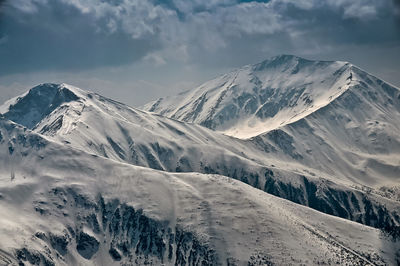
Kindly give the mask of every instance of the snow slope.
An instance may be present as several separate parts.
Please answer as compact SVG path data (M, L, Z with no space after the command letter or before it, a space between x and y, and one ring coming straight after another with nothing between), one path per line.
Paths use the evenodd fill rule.
M336 99L331 101L330 104L295 122L280 127L276 130L260 136L259 138L270 140L273 135L288 136L292 139L292 144L297 153L301 155L301 163L323 171L329 174L346 176L354 180L363 180L364 183L374 187L399 185L400 179L400 90L358 69L352 67L352 82L348 89Z
M147 104L144 109L176 119L200 124L228 135L251 140L258 145L277 146L277 150L287 154L285 161L296 161L315 170L318 174L323 173L341 180L374 187L398 185L400 176L400 90L349 63L343 62L312 61L293 56L281 55L255 65L249 65L210 81L192 90Z
M242 141L219 134L198 125L183 123L139 110L103 97L97 94L85 91L67 84L42 84L32 89L15 104L2 108L9 111L4 112L5 117L52 139L92 153L120 161L162 170L177 171L200 170L200 161L207 165L207 160L211 163L219 158L228 164L232 160L244 160L248 163L256 164L244 155L243 151L253 152L252 159L259 157L264 153L258 150L253 151L246 147L247 143ZM29 97L29 95L37 95L40 90L48 91L52 89L54 98L50 100L42 97ZM64 97L59 99L60 91L68 92L76 100L66 101ZM32 123L32 114L39 114L37 119ZM35 106L40 106L45 110L39 113ZM197 163L186 157L198 157ZM56 106L47 102L58 102Z
M0 216L0 264L16 264L21 261L28 264L65 265L91 265L150 264L181 265L196 264L217 265L230 263L234 265L305 264L309 265L317 263L359 265L395 265L400 259L400 244L373 228L324 214L273 196L242 183L223 176L194 173L169 173L118 162L94 155L48 140L16 124L0 118L0 210L8 215Z
M387 226L397 225L400 221L400 203L380 196L378 191L369 188L368 193L354 186L368 185L360 175L357 179L352 176L340 175L340 170L335 173L326 174L322 168L318 169L314 165L306 166L295 160L302 156L293 146L291 140L281 136L266 139L261 137L253 140L242 140L230 137L197 125L185 123L135 109L93 93L65 84L41 84L31 90L11 105L2 108L7 110L4 116L22 124L49 139L86 152L121 162L174 172L195 172L220 174L237 179L269 193L313 208L323 212L380 228ZM32 113L38 114L36 124L27 123ZM374 182L385 184L385 176L377 176ZM39 97L45 94L54 97ZM39 105L42 111L36 110Z
M351 64L344 62L312 61L289 55L281 55L254 65L248 65L205 83L197 88L182 93L176 96L159 99L144 106L145 110L155 112L178 120L200 124L238 138L249 138L298 120L326 105L346 91L351 82Z

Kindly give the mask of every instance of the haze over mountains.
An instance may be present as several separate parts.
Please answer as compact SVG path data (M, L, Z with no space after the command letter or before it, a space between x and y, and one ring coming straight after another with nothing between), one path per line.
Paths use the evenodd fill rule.
M394 265L400 262L400 241L382 232L397 232L400 221L400 90L347 62L312 61L290 55L281 55L254 65L249 65L217 78L191 90L147 104L140 110L67 84L41 84L0 107L0 132L1 158L0 207L9 216L0 218L0 232L10 241L0 241L0 263L61 264L97 265L159 263L185 265L299 264L336 263ZM13 239L17 232L23 232L19 238Z

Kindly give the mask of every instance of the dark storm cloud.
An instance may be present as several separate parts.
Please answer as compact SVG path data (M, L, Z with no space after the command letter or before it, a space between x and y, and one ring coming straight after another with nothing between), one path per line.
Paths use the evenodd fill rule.
M400 7L400 0L393 0L394 5L398 8Z
M212 39L214 44L217 48L204 51L203 46L190 45L188 48L191 55L200 55L207 54L211 56L193 56L197 63L201 62L207 65L234 65L238 66L250 62L255 62L280 53L292 53L305 56L314 55L321 58L328 53L334 54L332 50L346 49L345 46L381 46L399 44L399 38L394 21L394 14L391 1L359 1L355 0L327 1L285 1L270 1L266 4L253 2L221 7L202 13L204 28L209 29L206 36L201 39ZM197 24L192 22L198 14L194 14L190 24ZM341 58L338 50L336 59Z
M155 0L151 1L133 0L9 0L2 7L0 22L0 75L41 70L53 70L66 71L88 69L105 66L118 66L128 64L142 59L161 65L174 61L189 64L221 66L239 65L280 53L294 53L302 55L313 53L319 53L348 45L366 45L383 46L399 42L398 27L394 21L398 14L399 1L385 0L274 0L268 1L204 0Z
M33 70L58 70L62 69L75 70L85 69L103 65L117 65L126 64L138 59L148 52L161 46L156 38L149 41L144 38L134 38L124 32L118 31L113 32L109 31L105 32L100 28L107 27L106 19L98 20L93 16L84 14L76 7L64 4L60 1L49 1L25 7L21 10L14 8L7 3L0 22L0 75Z
M363 11L362 8L365 7L361 3L359 8L348 6L337 6L336 8L323 5L317 5L311 9L303 8L290 4L283 8L281 12L284 16L292 18L291 29L294 32L300 32L307 35L308 39L313 40L317 40L322 44L344 44L348 43L357 44L369 44L389 42L399 40L399 36L396 34L394 25L392 12L384 6L371 6Z
M397 22L397 26L400 33L400 0L393 0L394 8L394 14L396 18Z

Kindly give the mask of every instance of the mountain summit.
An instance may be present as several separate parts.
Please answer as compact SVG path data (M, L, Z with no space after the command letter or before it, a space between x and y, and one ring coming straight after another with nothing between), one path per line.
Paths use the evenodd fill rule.
M73 101L76 101L80 99L78 95L80 90L66 84L61 84L43 83L29 90L26 94L16 98L5 107L2 109L6 109L4 117L31 129L46 116L63 104Z
M400 223L399 181L400 163L400 93L398 89L346 62L312 61L293 56L283 55L233 71L191 91L150 104L147 108L175 119L130 107L92 92L87 92L67 84L41 84L0 107L0 210L8 214L0 217L0 234L5 241L0 241L0 264L91 265L108 264L222 265L315 264L321 263L394 265L398 260L399 243L396 239Z
M234 137L249 140L258 146L276 145L293 160L343 180L356 179L359 184L366 182L371 186L382 185L382 180L378 182L378 176L386 180L384 184L395 184L399 176L400 168L400 90L395 87L347 62L335 61L313 61L290 55L281 55L254 65L248 65L212 80L196 88L172 97L162 98L145 106L146 110L183 121L196 123Z
M197 123L225 134L241 138L250 138L255 136L295 122L334 102L339 98L345 98L348 90L362 90L372 97L366 100L385 106L385 102L389 96L388 104L398 101L398 90L347 62L335 61L313 61L290 55L280 55L254 65L248 65L216 78L192 90L186 91L176 96L161 98L144 106L143 109L176 119L188 122ZM382 102L375 102L375 97L381 98Z

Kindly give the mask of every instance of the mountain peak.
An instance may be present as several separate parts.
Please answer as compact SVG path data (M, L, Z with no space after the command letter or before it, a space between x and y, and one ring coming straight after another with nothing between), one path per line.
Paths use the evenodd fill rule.
M196 123L238 138L249 138L295 122L328 105L344 93L350 88L361 86L373 91L380 87L377 81L367 73L360 71L350 63L341 61L314 61L292 55L282 54L253 65L248 65L238 70L219 77L203 84L196 88L181 95L164 98L146 105L144 109L185 122Z
M65 93L70 95L75 94L75 96L79 98L78 96L85 92L83 90L73 86L66 83L42 83L32 88L27 92L39 95L48 95L60 93Z
M298 60L307 60L305 59L294 55L288 54L281 54L276 56L269 58L271 59L267 59L267 60L272 61L281 61Z
M278 66L287 64L291 62L295 62L301 60L306 60L299 57L293 55L289 55L283 54L282 55L278 55L267 59L259 63L253 65L253 67L255 71L259 71L270 67L276 67Z
M58 107L65 103L79 100L80 90L66 84L43 83L38 85L31 89L26 93L15 99L16 100L4 109L8 110L3 114L5 118L9 119L26 127L31 129L42 119Z
M292 70L293 74L297 73L300 68L309 66L314 65L326 66L326 65L334 63L334 61L316 61L307 59L293 55L286 54L282 54L270 58L263 61L257 64L253 65L253 71L264 71L268 69L280 69L283 71Z

